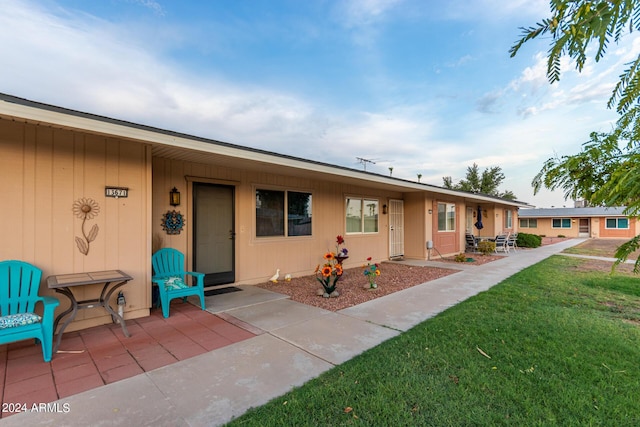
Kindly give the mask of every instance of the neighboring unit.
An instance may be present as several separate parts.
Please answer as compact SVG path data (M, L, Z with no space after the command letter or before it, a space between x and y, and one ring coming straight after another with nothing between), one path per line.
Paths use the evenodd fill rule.
M521 209L519 213L519 228L521 232L540 235L551 236L610 238L631 238L637 234L637 219L628 217L623 212L625 207L577 207L569 208Z

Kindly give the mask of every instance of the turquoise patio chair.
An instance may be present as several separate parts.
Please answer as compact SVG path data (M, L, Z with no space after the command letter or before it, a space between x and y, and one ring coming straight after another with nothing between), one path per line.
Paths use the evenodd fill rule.
M55 308L59 305L58 298L38 295L42 273L40 269L26 262L12 260L0 262L0 344L4 344L33 338L41 342L44 362L50 362L52 355L52 350L54 315ZM37 303L42 303L43 307L42 315L35 314L35 310Z
M168 248L163 248L156 252L152 257L152 262L154 273L151 281L158 286L159 296L164 318L169 318L169 308L171 299L181 298L185 301L187 296L194 295L199 296L202 310L205 310L204 287L204 273L185 271L184 255L180 252L174 249ZM195 280L195 285L191 286L186 281L186 276L192 276Z

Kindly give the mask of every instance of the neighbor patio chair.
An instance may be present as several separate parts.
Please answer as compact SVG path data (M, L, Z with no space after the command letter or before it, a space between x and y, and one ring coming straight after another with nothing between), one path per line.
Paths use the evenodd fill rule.
M52 357L52 350L54 315L55 308L59 305L59 301L56 297L38 295L42 273L40 269L26 262L13 260L0 262L0 344L4 344L33 338L41 343L44 362L50 362ZM36 314L35 309L38 303L42 303L42 315Z
M508 253L509 251L508 238L508 234L501 234L497 236L496 235L495 244L495 252L497 253L501 251L501 252Z
M182 298L185 302L187 296L194 295L200 297L201 309L205 311L204 284L204 273L185 271L185 264L184 255L175 249L167 248L163 248L156 252L152 257L152 262L154 273L151 281L158 286L160 301L164 318L169 318L169 308L171 299ZM195 281L193 286L189 285L187 281L187 276L192 276Z
M469 250L473 252L477 252L478 250L478 243L475 237L471 234L467 233L465 236L466 241L466 245L465 250Z
M514 251L515 252L517 248L517 233L510 233L508 237L507 242L509 249L513 249Z

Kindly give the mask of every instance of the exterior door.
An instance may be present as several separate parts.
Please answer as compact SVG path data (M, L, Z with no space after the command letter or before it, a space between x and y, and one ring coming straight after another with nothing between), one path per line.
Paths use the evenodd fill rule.
M443 254L452 254L460 252L460 239L461 235L459 229L461 223L458 222L458 209L456 203L441 201L434 201L433 206L433 212L435 216L433 223L433 244L438 253Z
M590 222L589 218L580 218L579 221L579 232L578 237L590 237Z
M389 257L392 258L400 257L404 256L404 223L403 200L389 200Z
M193 233L194 271L205 273L205 286L226 284L235 282L235 262L234 201L234 186L199 183L193 183L193 190L194 216Z

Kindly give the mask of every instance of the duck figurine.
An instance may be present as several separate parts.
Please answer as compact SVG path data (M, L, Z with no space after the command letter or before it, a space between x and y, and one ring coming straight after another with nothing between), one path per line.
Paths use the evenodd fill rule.
M280 274L280 269L277 269L276 273L268 280L273 283L278 283L278 281Z

